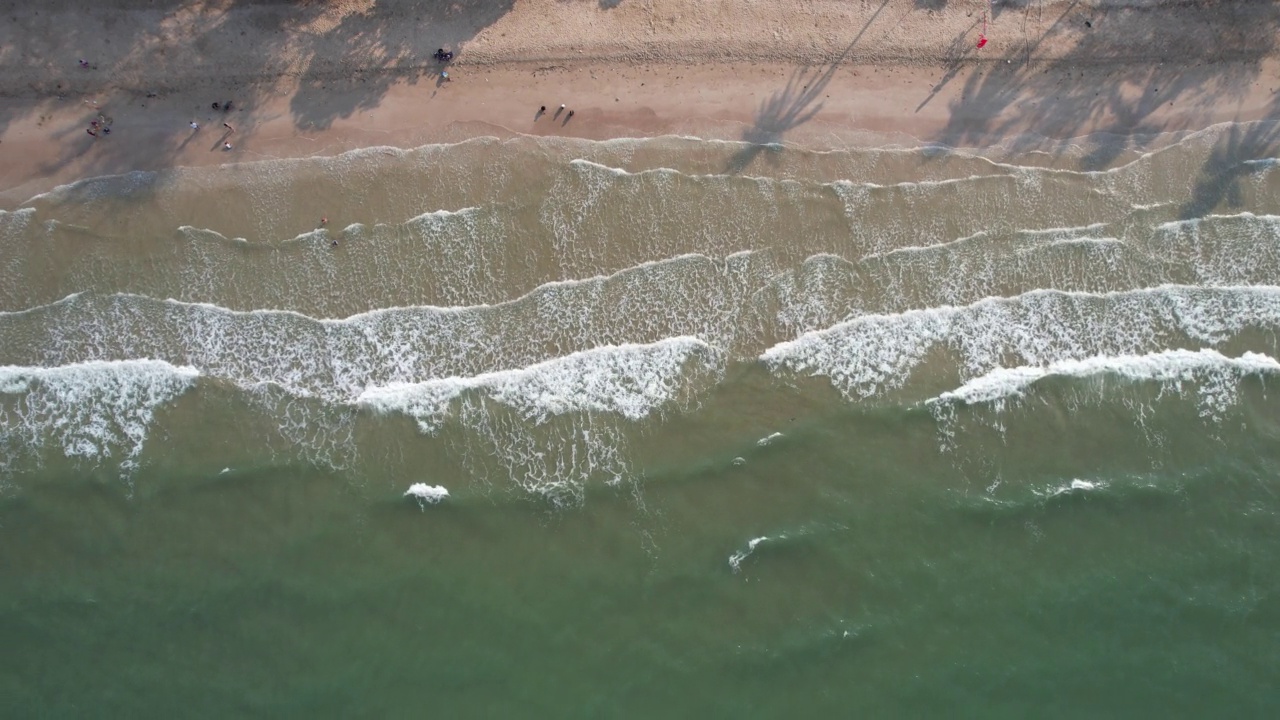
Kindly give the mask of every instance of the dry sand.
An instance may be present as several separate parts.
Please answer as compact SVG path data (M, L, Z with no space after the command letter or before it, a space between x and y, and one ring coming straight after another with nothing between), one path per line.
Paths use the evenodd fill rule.
M997 2L990 11L986 48L976 48L986 6L983 1L911 0L345 0L134 0L11 2L0 30L0 207L13 207L34 193L74 178L133 170L318 154L371 145L410 146L483 134L557 134L599 138L676 133L771 142L834 144L866 141L865 133L971 147L1026 137L1050 144L1099 130L1124 136L1136 147L1155 133L1198 129L1214 123L1271 117L1280 111L1280 5L1269 2L1176 2L1145 0L1077 2ZM445 83L431 53L439 46L458 52ZM112 134L95 140L84 131L99 113L112 118ZM553 111L563 102L576 111L573 119L534 116L541 104ZM236 103L230 114L211 111L212 101Z

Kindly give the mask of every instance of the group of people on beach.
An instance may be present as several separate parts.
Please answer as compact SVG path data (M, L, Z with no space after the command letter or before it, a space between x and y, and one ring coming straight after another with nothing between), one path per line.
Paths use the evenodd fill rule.
M228 122L223 122L222 125L227 131L222 145L224 151L229 151L233 149L232 144L225 138L236 131ZM224 112L230 112L233 107L233 101L229 100L224 103L214 102L210 105L214 111L221 110ZM189 127L194 131L198 131L201 127L199 123L193 120L189 123Z
M451 51L447 51L442 48L438 48L433 55L434 59L441 63L449 63L453 58L455 54ZM447 82L452 81L447 70L442 70L440 74L441 79Z
M111 131L112 118L105 116L100 113L97 118L91 121L89 126L86 130L87 134L96 138L102 135L109 135Z
M558 117L566 111L566 104L561 104L553 116L553 119ZM547 108L545 105L540 107L538 111L535 115L535 121L547 112ZM565 118L565 123L575 115L575 110L569 110Z
M86 130L87 134L96 138L102 135L109 135L111 131L111 119L100 114ZM454 51L447 51L443 48L438 48L433 54L433 58L441 63L450 63L454 57ZM229 100L224 102L213 102L211 106L212 110L227 113L231 112L233 108L233 101ZM232 144L225 137L222 145L223 151L229 151L233 149ZM566 106L562 103L552 117L557 118L566 111ZM87 61L81 58L78 63L82 69L88 69L93 66ZM535 120L548 113L545 105L540 107L536 115ZM198 131L201 127L198 121L193 120L188 124L193 131ZM229 123L223 122L223 126L229 135L235 131ZM448 71L441 71L441 78L445 81L451 81ZM565 116L565 122L574 117L575 111L570 109Z
M454 57L454 53L446 50L442 48L438 48L433 54L433 58L441 63L449 63ZM553 119L559 118L563 114L566 123L575 116L575 111L571 109L566 112L566 104L561 104L553 116ZM547 113L547 108L544 104L539 109L535 116L535 121ZM451 81L448 71L442 70L440 74L443 81Z

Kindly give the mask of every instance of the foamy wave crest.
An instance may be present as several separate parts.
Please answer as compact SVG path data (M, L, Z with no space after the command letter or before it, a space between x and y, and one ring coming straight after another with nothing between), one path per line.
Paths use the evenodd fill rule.
M424 509L427 504L438 504L450 496L449 490L442 486L433 486L426 483L415 483L410 486L408 490L404 493L404 497L412 497L417 501L420 507Z
M1099 357L1062 361L1041 367L1002 368L972 380L955 390L944 393L928 401L931 406L963 404L967 405L988 403L1000 411L1007 401L1021 398L1033 383L1050 376L1081 378L1100 376L1115 376L1134 382L1157 382L1166 391L1181 394L1188 385L1193 386L1199 398L1202 417L1219 421L1228 408L1237 401L1239 383L1245 376L1271 376L1280 374L1280 362L1266 355L1248 352L1237 358L1228 357L1211 348L1196 351L1172 350L1138 356Z
M493 372L467 378L451 377L416 383L400 383L364 390L356 402L378 412L400 412L416 418L423 432L436 432L454 401L469 391L478 391L486 397L518 411L525 420L541 424L551 416L579 412L609 413L639 421L661 406L682 396L689 378L685 368L695 359L700 360L703 368L719 367L718 350L694 337L676 337L648 345L608 346L576 353L517 370Z
M649 265L616 276L548 285L518 300L501 305L454 308L422 306L375 310L339 320L319 320L291 311L236 311L214 305L160 300L139 295L76 295L37 309L0 316L0 362L17 365L52 366L95 360L154 358L198 368L204 375L227 380L242 388L273 383L298 396L317 397L333 403L353 402L365 389L454 377L474 377L495 371L526 367L597 347L651 343L674 337L693 336L730 352L764 331L749 323L752 297L767 280L771 265L763 258L743 254L720 262L697 255ZM753 356L759 345L746 350Z
M193 386L199 374L193 367L177 367L156 359L106 362L90 362L51 368L0 366L0 443L9 459L33 452L50 441L58 444L66 457L100 462L119 453L121 471L127 475L135 469L157 408L173 400Z
M1077 478L1072 479L1070 483L1056 486L1044 491L1034 491L1043 497L1052 498L1073 493L1084 493L1098 491L1106 488L1108 484L1101 481L1090 481Z
M1223 375L1236 380L1247 375L1280 375L1280 362L1266 355L1248 352L1237 358L1228 357L1211 348L1196 351L1174 350L1139 356L1095 357L1078 360L1067 360L1040 367L1001 368L969 381L959 388L932 399L928 403L990 403L1021 396L1032 383L1049 376L1086 377L1104 374L1117 376L1133 381L1153 381L1177 388L1188 382L1203 382L1209 377Z
M469 378L452 378L366 389L357 402L377 412L401 412L414 418L423 432L435 434L451 417L468 432L456 448L466 469L478 478L506 477L520 490L542 497L557 505L581 504L589 484L596 480L613 486L627 479L638 481L627 460L627 438L618 418L637 422L672 405L680 406L691 402L701 386L718 378L724 361L721 352L697 338L677 337L652 344L602 347L516 370L489 373Z
M1193 274L1190 278L1195 284L1221 285L1258 283L1262 284L1274 282L1280 271L1280 216L1243 213L1231 215L1209 215L1202 218L1165 222L1154 228L1151 256L1165 267L1183 266L1192 270Z
M1037 366L1098 356L1145 355L1179 344L1217 345L1247 328L1280 329L1280 287L1195 288L1169 286L1133 291L1101 294L1037 291L1009 298L993 298L962 307L941 307L887 315L866 315L771 347L759 357L772 372L827 377L833 386L850 398L866 398L903 387L927 357L939 353L956 361L962 379L980 376L1011 364Z
M742 562L750 556L760 544L771 539L767 536L761 536L750 540L744 549L735 552L730 555L728 559L728 563L733 573L737 573L740 571Z

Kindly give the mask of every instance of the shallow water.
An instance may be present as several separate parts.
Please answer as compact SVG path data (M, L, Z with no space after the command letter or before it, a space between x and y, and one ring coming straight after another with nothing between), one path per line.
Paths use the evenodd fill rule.
M1175 138L1096 171L1089 139L1051 154L899 147L824 150L673 138L600 142L517 138L92 179L51 191L0 217L0 388L0 687L15 716L400 716L429 709L448 716L835 715L1021 717L1261 715L1280 699L1279 407L1270 390L1280 372L1280 175L1235 138L1264 126L1221 126Z

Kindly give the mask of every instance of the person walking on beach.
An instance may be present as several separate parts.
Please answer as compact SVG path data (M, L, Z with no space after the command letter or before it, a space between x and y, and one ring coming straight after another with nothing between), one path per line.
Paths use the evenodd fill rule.
M570 110L567 115L566 117L566 121L574 116L575 112L574 110Z
M189 124L192 130L199 130L200 126L197 121L191 121Z
M224 151L229 151L233 148L232 144L228 142L224 142L223 147Z
M221 124L225 127L229 132L234 132L234 128L227 123L225 122Z

